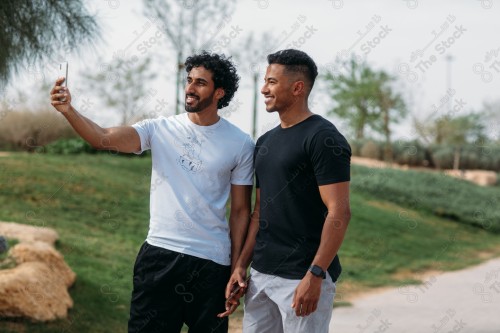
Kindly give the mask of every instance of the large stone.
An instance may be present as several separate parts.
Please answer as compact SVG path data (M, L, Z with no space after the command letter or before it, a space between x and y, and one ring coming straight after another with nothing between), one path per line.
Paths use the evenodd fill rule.
M8 238L16 239L20 242L12 247L7 255L18 265L13 268L0 270L0 317L22 317L40 321L47 321L66 317L69 308L73 307L73 302L68 292L67 288L74 283L76 275L65 262L63 256L52 246L58 238L58 233L51 229L29 226L7 222L0 222L0 233Z
M14 268L5 270L0 270L0 316L5 317L25 317L40 321L47 321L66 317L68 309L73 306L73 302L68 292L65 284L61 282L57 271L50 268L47 264L40 262L25 262Z
M51 246L46 243L40 242L35 242L33 243L19 243L12 247L10 254L15 260L17 264L29 262L41 262L46 264L50 270L54 272L57 279L67 287L71 286L75 282L76 275L66 263L61 253Z
M8 239L16 239L20 242L31 242L40 241L48 243L54 245L59 236L55 230L49 228L43 227L39 227L26 225L10 222L0 222L0 235L2 235Z

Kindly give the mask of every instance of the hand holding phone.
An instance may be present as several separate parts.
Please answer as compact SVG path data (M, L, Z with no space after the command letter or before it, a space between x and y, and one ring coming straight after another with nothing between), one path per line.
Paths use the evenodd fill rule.
M233 289L232 290L229 296L226 300L226 302L227 302L239 293L242 287L236 282ZM247 287L251 277L251 275L250 275L246 278L245 282Z

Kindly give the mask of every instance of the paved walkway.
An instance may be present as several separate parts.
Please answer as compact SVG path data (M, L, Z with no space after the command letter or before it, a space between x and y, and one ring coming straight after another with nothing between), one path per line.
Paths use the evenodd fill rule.
M440 273L428 276L421 285L404 286L373 294L362 296L354 301L352 307L342 307L334 309L329 333L373 333L377 332L410 333L458 333L500 333L500 257L471 268L454 272Z

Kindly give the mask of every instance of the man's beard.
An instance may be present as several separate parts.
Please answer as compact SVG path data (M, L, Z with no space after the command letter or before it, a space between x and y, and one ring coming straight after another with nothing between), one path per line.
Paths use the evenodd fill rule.
M197 113L202 111L206 108L212 103L214 94L215 93L214 91L211 95L204 99L200 100L197 101L195 106L194 107L188 106L185 102L185 110L188 112L193 113ZM188 96L191 96L195 98L199 98L198 97L192 94L186 94L186 100Z

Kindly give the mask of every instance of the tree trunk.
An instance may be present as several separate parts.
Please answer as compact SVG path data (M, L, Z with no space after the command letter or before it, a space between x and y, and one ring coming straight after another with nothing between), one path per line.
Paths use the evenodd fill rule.
M181 62L181 56L182 56L180 52L178 52L177 57L177 63L176 84L176 88L175 92L176 98L175 109L175 113L176 115L180 114L180 95L181 73L183 66Z
M461 155L460 150L461 150L459 146L455 147L454 157L453 168L455 170L459 170L460 166L460 159Z
M253 105L253 111L252 130L252 135L255 140L257 135L256 131L257 127L257 110L258 90L258 74L254 72L253 77L253 81L254 85L253 90L254 88Z

